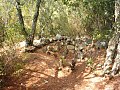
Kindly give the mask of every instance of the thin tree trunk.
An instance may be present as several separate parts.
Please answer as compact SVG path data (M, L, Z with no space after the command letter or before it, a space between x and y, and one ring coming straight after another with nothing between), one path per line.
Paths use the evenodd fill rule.
M18 14L19 22L21 26L22 33L26 38L28 35L28 34L25 29L24 22L21 9L20 4L20 0L16 0L16 7Z
M39 9L41 1L42 0L37 0L36 3L36 8L35 13L33 17L32 26L32 31L30 37L30 43L28 44L33 45L34 36L35 34L37 21L39 14Z

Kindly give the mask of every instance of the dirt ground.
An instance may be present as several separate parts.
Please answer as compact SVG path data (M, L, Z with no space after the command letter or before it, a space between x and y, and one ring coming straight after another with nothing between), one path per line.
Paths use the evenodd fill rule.
M120 77L118 76L117 76L111 80L106 79L108 78L98 76L102 73L102 66L100 66L104 63L105 55L105 50L97 51L98 52L94 51L95 52L91 54L94 58L94 65L92 65L95 69L91 71L91 68L86 66L86 61L84 60L77 62L75 69L73 72L67 67L62 68L62 70L57 70L57 63L59 58L59 54L58 53L58 57L55 58L53 55L48 55L45 53L41 52L41 50L37 50L36 52L32 53L30 53L30 57L26 60L25 61L26 64L23 71L20 75L20 76L15 79L9 80L8 81L9 85L10 83L9 87L5 87L4 90L120 90ZM69 59L73 58L72 57L72 54L70 54L66 57Z

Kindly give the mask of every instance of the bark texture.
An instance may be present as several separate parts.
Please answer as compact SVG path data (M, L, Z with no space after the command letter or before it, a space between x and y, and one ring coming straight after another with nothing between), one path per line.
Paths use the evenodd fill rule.
M113 63L115 58L116 58L116 54L117 54L116 50L118 46L119 34L118 34L114 36L110 39L107 50L105 51L107 52L105 61L104 66L104 74L107 73L107 74L110 73L112 66Z
M116 31L114 36L113 34L113 36L110 40L108 46L108 48L106 52L107 52L105 61L104 66L104 74L107 73L108 74L109 73L113 76L119 72L120 70L120 0L116 0L115 3L115 31Z
M34 36L35 34L37 21L39 14L39 9L41 1L42 0L37 0L36 3L36 8L35 13L33 17L32 26L32 30L31 34L29 38L30 38L30 43L28 44L33 45Z
M33 44L34 36L36 28L37 21L39 14L39 9L41 1L42 0L37 0L36 3L36 8L35 13L33 17L32 26L32 30L30 35L26 32L23 18L21 9L20 4L20 0L16 0L16 7L18 14L19 20L20 26L21 24L21 29L23 34L26 38L26 46L32 46Z
M120 72L120 37L119 40L117 48L117 53L114 64L113 65L112 70L112 74L111 72L112 76L113 76L119 72Z
M20 4L20 0L16 0L16 7L18 15L20 26L21 24L21 28L22 32L25 36L26 38L28 35L28 34L25 29L24 22L21 9Z

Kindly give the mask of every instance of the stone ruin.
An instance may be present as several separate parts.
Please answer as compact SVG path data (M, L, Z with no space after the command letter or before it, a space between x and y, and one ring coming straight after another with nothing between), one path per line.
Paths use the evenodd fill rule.
M65 60L68 54L68 53L72 53L73 54L73 58L69 64L69 66L70 66L72 70L74 70L75 64L75 63L80 61L84 59L85 58L85 54L87 51L87 47L90 47L92 43L92 39L88 38L82 38L78 36L74 37L76 38L65 36L63 36L59 34L55 35L57 36L51 38L47 38L43 37L38 40L34 40L33 42L33 46L28 47L24 50L27 52L33 52L37 49L35 48L41 48L46 47L44 51L48 54L50 54L54 55L55 52L59 52L62 48L64 50L62 51L60 56L64 59L63 60ZM94 43L94 47L101 49L102 48L107 46L107 43L104 41L98 41ZM62 62L64 61L60 61Z

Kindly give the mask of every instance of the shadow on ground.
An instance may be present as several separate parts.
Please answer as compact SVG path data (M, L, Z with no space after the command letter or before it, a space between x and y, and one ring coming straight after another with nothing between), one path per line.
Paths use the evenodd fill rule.
M35 53L31 53L29 58L26 60L25 61L26 64L23 71L19 77L13 80L10 81L12 81L11 83L8 79L9 85L9 87L3 89L6 90L105 90L104 87L108 87L110 86L106 84L112 83L114 89L115 88L117 87L118 88L114 90L119 90L119 84L118 86L119 80L118 78L118 81L113 83L108 81L101 81L101 78L99 77L94 76L91 72L89 68L86 68L86 63L85 61L77 63L75 71L71 72L67 67L64 68L60 71L59 72L56 68L56 63L58 59L51 55L48 55L44 53L37 52ZM96 61L96 63L100 62L100 59L98 59L102 57L97 56L95 63ZM99 54L100 56L102 55L100 54ZM95 88L96 87L98 88Z

